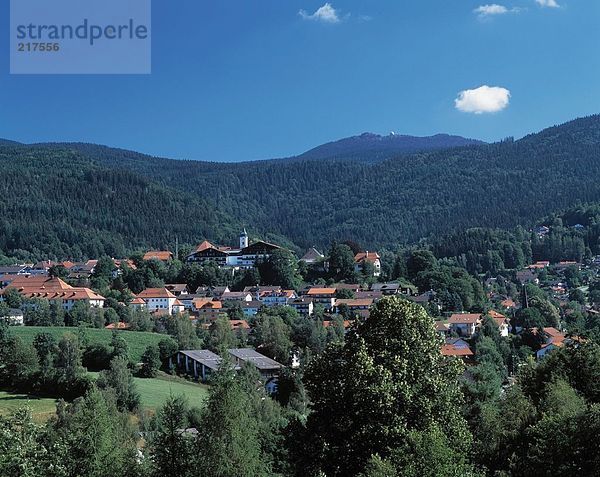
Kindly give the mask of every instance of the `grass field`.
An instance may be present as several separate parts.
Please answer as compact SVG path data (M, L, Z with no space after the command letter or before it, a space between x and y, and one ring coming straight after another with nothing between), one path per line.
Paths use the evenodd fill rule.
M129 355L130 359L135 362L140 362L143 353L149 344L157 344L162 339L166 337L166 335L156 333L129 331L122 330L117 332L128 342ZM52 334L58 340L63 334L68 332L76 334L78 330L77 328L63 327L48 327L26 326L11 327L11 332L15 335L20 337L28 343L32 343L35 337L38 333L45 332ZM85 328L85 333L90 343L98 343L109 344L112 336L112 330L89 328Z
M0 391L0 415L7 415L21 407L29 407L36 421L44 421L50 418L55 413L56 407L56 400L49 398L41 398L34 396L25 394Z
M208 386L191 382L179 377L169 375L161 372L156 378L134 378L137 389L140 394L142 408L155 411L164 403L171 394L175 396L183 394L187 399L190 406L199 407L203 407L205 399L208 397ZM98 372L89 372L89 374L95 378L101 373Z
M190 406L198 407L202 408L208 395L208 387L204 385L187 382L181 379L166 377L158 377L152 379L138 378L134 378L141 397L142 408L153 410L157 410L167 399L172 394L175 396L182 394L186 397Z
M141 400L141 408L153 412L158 410L171 394L175 396L184 395L191 406L202 408L208 395L208 386L192 383L179 378L161 374L158 378L134 378ZM54 415L56 408L56 400L49 398L42 398L25 394L0 391L0 415L7 415L20 407L30 407L35 421L44 422ZM95 377L99 373L91 373Z

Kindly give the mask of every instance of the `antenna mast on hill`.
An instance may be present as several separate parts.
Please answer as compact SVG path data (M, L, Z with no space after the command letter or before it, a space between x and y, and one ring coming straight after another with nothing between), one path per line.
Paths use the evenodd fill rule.
M176 235L176 239L175 254L175 259L178 259L178 238Z

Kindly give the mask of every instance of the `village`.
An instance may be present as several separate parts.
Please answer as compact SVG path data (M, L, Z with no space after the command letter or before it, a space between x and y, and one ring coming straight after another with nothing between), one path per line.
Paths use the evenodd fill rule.
M323 328L337 327L345 334L356 320L368 320L371 307L384 297L396 296L424 306L435 318L435 328L440 337L440 350L443 355L460 358L467 366L475 364L473 344L485 322L493 323L502 338L517 337L527 343L533 356L538 360L559 347L577 342L579 338L566 330L565 321L575 312L570 304L574 302L588 314L600 314L597 308L598 292L590 293L588 286L598 274L600 258L585 264L567 260L552 264L548 261L539 261L514 272L513 282L502 276L480 277L491 306L484 310L447 310L439 298L441 290L420 290L406 279L380 283L382 268L380 254L372 251L358 251L353 257L354 276L363 278L362 283L332 282L313 284L304 283L296 289L287 289L278 284L237 286L213 286L202 283L194 288L188 283L166 283L129 294L127 301L119 301L118 306L132 313L143 313L153 319L184 316L201 333L210 333L219 319L226 321L241 343L247 343L256 325L255 318L265 310L290 310ZM90 287L97 270L99 259L79 263L46 261L0 267L0 294L4 321L15 326L31 324L27 317L44 301L68 313L78 309L103 310L115 303ZM184 260L192 266L212 266L232 274L254 270L283 248L260 240L250 243L247 232L242 230L238 247L216 246L207 241L201 242ZM279 357L282 363L251 348L229 349L229 356L236 367L242 361L253 362L273 392L276 388L277 376L284 366L300 366L299 354L292 349L288 356ZM181 349L169 359L169 365L197 380L206 381L219 366L221 357L208 349ZM528 306L527 287L532 285L547 294L548 299L557 304L553 326L526 324L519 317ZM312 247L297 263L326 272L330 259ZM143 253L142 263L157 263L167 266L176 259L174 253L167 250L153 250ZM115 313L110 322L96 321L93 326L114 330L135 330L135 325ZM112 258L111 279L116 280L127 270L137 270L135 260ZM19 307L9 307L16 292L21 298Z

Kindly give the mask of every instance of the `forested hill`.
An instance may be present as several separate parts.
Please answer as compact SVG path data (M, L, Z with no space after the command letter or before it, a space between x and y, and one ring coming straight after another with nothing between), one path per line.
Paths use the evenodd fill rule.
M176 235L182 241L193 243L200 237L211 237L216 240L228 238L240 229L233 225L234 221L216 209L207 201L197 196L170 189L132 172L115 170L93 163L90 159L71 152L45 148L0 146L0 252L23 258L37 258L78 259L106 254L121 258L137 247L166 246L173 248Z
M324 144L299 155L296 159L339 159L346 160L350 159L367 162L375 162L396 157L400 154L405 154L431 150L445 149L470 145L480 145L485 143L481 141L445 134L438 134L433 136L423 137L396 134L392 133L386 136L369 133L359 135Z
M75 230L83 223L96 240L119 247L141 243L159 246L177 233L181 241L195 242L201 238L222 238L226 244L236 237L233 228L243 223L254 235L286 237L302 248L314 245L324 247L333 239L354 239L368 248L394 245L476 226L505 228L520 225L529 226L544 216L577 203L600 201L600 116L591 116L545 130L519 140L410 154L374 163L352 160L291 160L263 161L229 164L161 159L127 151L85 144L45 145L37 148L1 147L0 174L3 211L15 211L13 215L2 213L2 230L10 229L10 249L26 247L28 240L51 250L43 233L76 247ZM110 189L106 182L119 180L132 186ZM55 208L44 204L49 213L38 210L48 194ZM22 156L27 150L27 161L13 159ZM105 196L103 186L115 193ZM65 147L76 152L70 155L63 152ZM41 189L51 182L53 190Z
M577 203L600 200L600 116L591 116L548 129L520 140L412 154L372 164L356 161L264 161L230 164L164 160L125 153L112 154L112 150L85 146L85 152L102 164L134 170L154 178L169 186L215 200L220 209L260 233L269 231L288 237L302 247L327 244L334 238L352 238L371 248L413 241L423 237L476 226L499 227L528 226L544 216Z

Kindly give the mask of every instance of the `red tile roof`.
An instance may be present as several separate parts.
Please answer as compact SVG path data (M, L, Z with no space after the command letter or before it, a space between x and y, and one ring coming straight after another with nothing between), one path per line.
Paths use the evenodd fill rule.
M481 318L481 314L459 313L455 314L452 314L449 319L449 323L454 324L471 324L476 323Z
M443 344L441 350L442 355L447 356L458 356L462 357L469 356L473 356L473 352L469 348L461 347L457 347L452 344Z
M170 292L170 291L163 287L164 288L149 288L144 290L136 296L139 298L145 299L152 298L175 298L175 295Z
M145 253L143 257L143 260L150 260L154 259L162 261L167 261L172 259L173 257L173 253L169 251L150 251L146 253Z
M333 295L337 292L335 288L322 288L312 287L314 288L310 288L307 292L306 295L312 296L313 295Z
M364 261L375 262L375 261L380 259L380 257L377 252L360 252L356 254L354 258L355 262L360 262Z
M216 248L215 246L208 241L204 240L201 244L196 247L195 252L201 252L208 249L212 248Z

